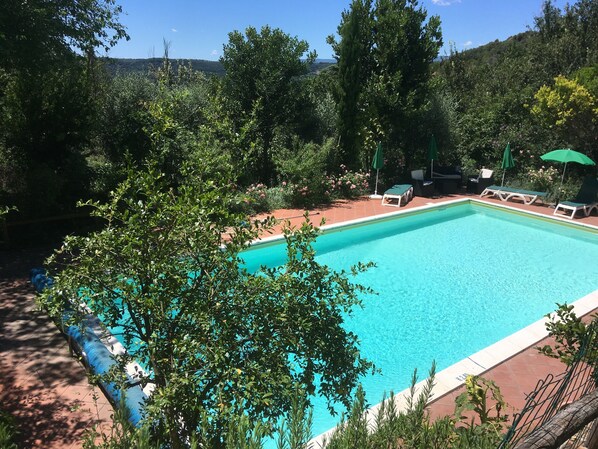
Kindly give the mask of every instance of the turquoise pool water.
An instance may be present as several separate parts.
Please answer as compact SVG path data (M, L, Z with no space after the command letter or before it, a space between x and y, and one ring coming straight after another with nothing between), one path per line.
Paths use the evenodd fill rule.
M555 303L572 302L598 288L598 233L580 230L570 226L508 212L473 203L465 203L327 232L318 238L315 246L318 252L317 260L336 269L345 269L358 262L374 261L377 266L355 280L371 287L380 295L364 297L364 308L357 311L345 324L361 338L361 353L374 362L382 372L362 379L368 402L373 405L379 402L385 392L402 390L408 386L414 367L423 377L435 359L439 371L536 321L556 308ZM261 265L276 266L284 262L285 253L283 244L256 245L243 255L250 270ZM337 424L338 418L329 415L322 400L314 403L314 436Z

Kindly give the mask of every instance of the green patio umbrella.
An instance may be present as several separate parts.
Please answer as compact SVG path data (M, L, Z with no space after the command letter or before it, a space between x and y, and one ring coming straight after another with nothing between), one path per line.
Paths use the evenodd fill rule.
M434 134L432 134L430 140L428 150L428 161L430 161L431 165L430 178L434 177L433 176L433 166L434 160L438 158L438 152L437 143Z
M501 185L502 187L504 184L504 180L507 169L512 168L515 166L514 160L511 151L510 147L510 143L507 143L507 145L504 151L503 156L502 164L501 166L503 170L503 173Z
M376 177L375 190L374 194L369 197L371 198L378 198L382 197L377 193L377 188L379 175L379 171L384 165L384 161L383 148L381 142L378 142L376 150L373 158L372 165L373 168L376 169Z
M567 165L568 162L573 162L585 165L595 165L594 161L584 154L570 149L557 149L545 154L539 157L543 160L548 161L552 161L561 162L565 164L561 180L559 191L562 189L562 185L563 183Z

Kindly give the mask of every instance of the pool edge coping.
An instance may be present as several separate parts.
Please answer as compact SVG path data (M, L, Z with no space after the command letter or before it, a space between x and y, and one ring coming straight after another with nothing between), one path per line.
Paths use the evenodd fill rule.
M581 230L587 230L593 232L598 232L598 226L574 221L565 217L557 215L548 215L533 211L525 210L505 204L501 204L493 202L487 201L483 198L460 198L434 203L430 203L420 206L403 210L398 210L376 215L369 216L320 226L318 228L323 232L360 225L375 221L390 219L404 215L416 215L431 209L442 207L453 206L463 203L472 203L486 207L506 210L519 215L530 215L538 219ZM284 239L283 233L256 239L251 242L249 248L275 243Z

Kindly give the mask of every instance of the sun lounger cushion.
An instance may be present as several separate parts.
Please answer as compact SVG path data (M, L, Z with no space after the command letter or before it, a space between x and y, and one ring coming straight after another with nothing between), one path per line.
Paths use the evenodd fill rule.
M382 205L389 206L395 206L400 207L403 199L405 199L404 205L412 198L413 194L413 186L410 184L405 184L403 185L395 185L384 192L382 199ZM398 204L393 204L393 199L398 199Z
M492 185L488 187L481 193L480 197L486 196L493 196L497 197L502 201L507 201L513 198L518 198L525 204L532 204L538 199L542 200L547 196L546 192L528 190L502 186Z

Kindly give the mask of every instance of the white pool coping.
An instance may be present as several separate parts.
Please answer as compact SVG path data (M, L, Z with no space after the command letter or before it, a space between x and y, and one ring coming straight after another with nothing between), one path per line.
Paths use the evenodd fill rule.
M459 198L457 199L434 203L428 203L424 205L411 208L344 221L339 222L328 225L318 226L323 232L340 228L354 226L368 223L374 221L382 220L405 215L409 215L431 209L455 205L461 203L477 203L486 206L497 208L524 215L529 215L549 221L565 224L574 227L585 228L598 231L598 226L591 225L586 223L579 222L560 216L548 215L503 204L487 201L482 198ZM249 245L255 247L284 240L284 235L279 234L271 236L256 239Z

